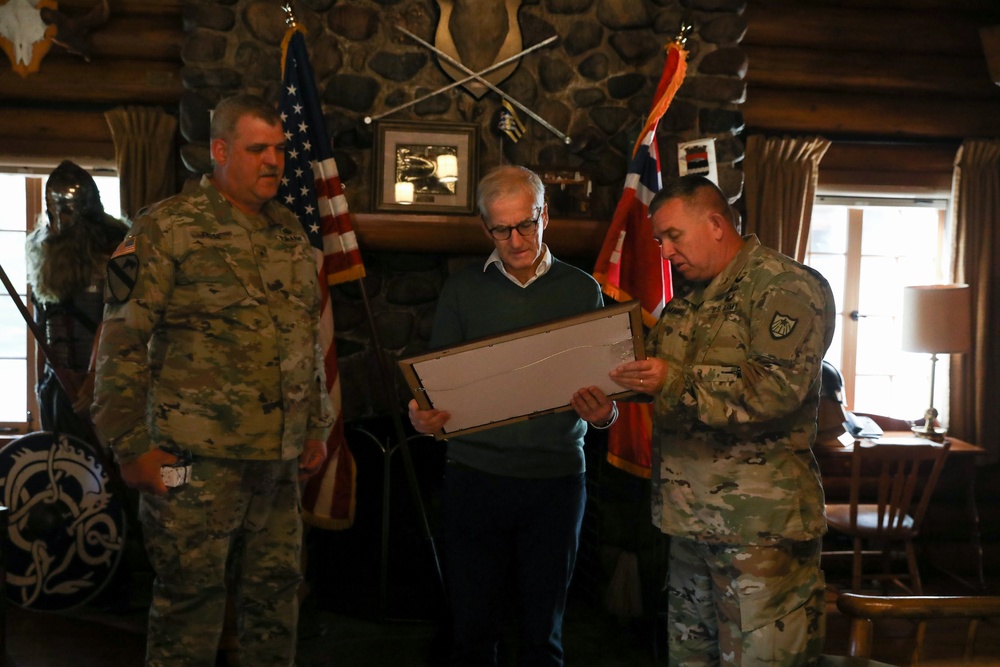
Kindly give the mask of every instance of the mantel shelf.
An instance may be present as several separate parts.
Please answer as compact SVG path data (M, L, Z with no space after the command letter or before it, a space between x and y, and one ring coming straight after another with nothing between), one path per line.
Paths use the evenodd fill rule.
M355 229L361 251L424 252L451 254L487 254L492 250L492 243L484 232L479 216L384 213L353 213ZM551 219L544 233L544 239L556 257L573 258L596 258L607 232L609 221L571 218Z

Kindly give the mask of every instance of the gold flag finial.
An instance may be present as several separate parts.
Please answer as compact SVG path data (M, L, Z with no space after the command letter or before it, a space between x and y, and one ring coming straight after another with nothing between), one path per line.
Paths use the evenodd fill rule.
M694 28L693 21L690 15L690 11L686 11L681 19L677 35L674 40L677 45L683 48Z
M289 28L295 28L298 24L297 20L295 16L291 1L282 4L282 10L286 13L285 21Z

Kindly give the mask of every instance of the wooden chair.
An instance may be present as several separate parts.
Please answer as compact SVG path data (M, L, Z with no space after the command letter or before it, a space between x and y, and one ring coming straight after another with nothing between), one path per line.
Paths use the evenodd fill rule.
M850 554L852 558L852 592L861 591L863 561L866 556L881 555L883 563L883 573L867 576L883 582L883 593L891 582L910 593L922 594L923 590L916 558L914 544L951 443L914 444L915 439L905 439L906 444L891 444L883 440L875 444L855 443L851 464L850 503L846 504L828 504L826 508L828 527L853 538L853 551L824 552L825 556ZM904 551L907 567L907 573L893 572L894 550L901 546ZM910 586L903 584L904 579L909 580Z
M845 593L839 595L836 602L838 610L851 619L848 656L870 659L874 642L875 621L882 619L908 619L915 622L915 629L911 637L912 645L908 664L912 666L920 665L925 656L924 648L928 621L936 619L963 619L967 621L964 638L951 635L962 648L963 654L962 661L967 664L974 659L977 631L981 620L995 624L1000 621L1000 596L874 596ZM960 665L955 657L942 662L934 660L935 664ZM934 642L938 645L945 642Z

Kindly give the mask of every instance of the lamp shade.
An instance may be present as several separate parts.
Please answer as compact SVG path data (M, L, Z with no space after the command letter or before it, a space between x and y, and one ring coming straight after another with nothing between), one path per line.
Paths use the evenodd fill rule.
M902 346L903 351L930 353L959 353L968 351L971 346L971 290L964 284L904 286L902 329Z

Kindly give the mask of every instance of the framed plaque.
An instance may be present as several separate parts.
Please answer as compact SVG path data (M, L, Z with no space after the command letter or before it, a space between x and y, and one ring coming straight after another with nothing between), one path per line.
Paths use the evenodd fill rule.
M377 211L391 211L406 213L472 214L475 210L475 192L478 143L478 126L470 123L424 121L389 121L378 121L376 129L375 163L373 209Z
M440 439L482 430L538 416L572 409L569 403L574 393L582 387L595 386L614 399L634 394L610 380L609 372L622 363L645 358L639 301L632 301L583 314L401 360L400 367L420 408L445 410L452 416L436 437Z

